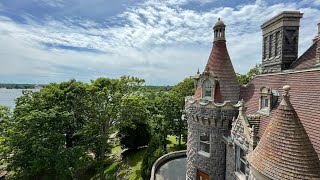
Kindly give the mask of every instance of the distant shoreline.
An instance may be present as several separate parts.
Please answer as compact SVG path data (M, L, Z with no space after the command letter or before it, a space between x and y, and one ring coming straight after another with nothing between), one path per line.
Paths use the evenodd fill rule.
M12 84L4 83L0 83L0 88L7 89L40 89L44 87L46 85L42 84Z

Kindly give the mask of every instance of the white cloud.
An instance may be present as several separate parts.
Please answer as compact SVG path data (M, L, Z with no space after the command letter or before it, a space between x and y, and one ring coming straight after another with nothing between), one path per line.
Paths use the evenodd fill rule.
M200 12L193 10L183 9L177 6L192 0L167 0L164 4L157 0L149 0L125 11L112 19L114 25L104 25L90 20L69 18L59 22L53 18L47 18L45 22L40 23L28 18L28 24L18 24L5 17L0 17L0 54L1 60L0 75L15 75L19 74L32 77L37 81L37 76L45 78L40 80L48 82L75 78L87 81L101 75L115 77L125 74L138 76L146 79L148 84L173 84L196 72L197 68L203 69L210 53L213 39L212 27L219 16L227 23L227 41L228 49L236 71L244 73L255 64L260 62L261 56L261 34L260 25L269 18L284 10L300 10L305 14L301 22L300 35L300 54L310 45L312 39L316 32L316 23L318 19L319 9L308 7L300 8L301 4L297 3L280 3L270 6L262 1L233 8L229 7L220 7ZM67 50L46 48L43 43L55 46L66 46L97 50L104 53L80 52Z
M300 3L302 4L309 5L311 4L315 6L320 6L320 0L304 0Z
M33 2L42 4L46 4L47 6L54 7L63 7L64 5L64 0L33 0Z

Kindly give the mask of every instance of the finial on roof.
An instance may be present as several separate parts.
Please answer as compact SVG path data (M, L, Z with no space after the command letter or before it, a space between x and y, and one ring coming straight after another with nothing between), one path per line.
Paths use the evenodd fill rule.
M198 67L197 74L200 74L199 68Z
M290 95L289 96L289 92L291 88L289 85L285 85L284 87L283 85L284 95L283 93L283 98L280 104L283 105L287 106L291 108L293 108L291 103L289 99Z
M225 27L225 25L223 21L222 22L221 18L218 18L218 20L215 25L215 27L220 26L221 27Z
M286 86L283 86L284 94L284 96L289 96L289 90L292 88L288 85L284 85Z

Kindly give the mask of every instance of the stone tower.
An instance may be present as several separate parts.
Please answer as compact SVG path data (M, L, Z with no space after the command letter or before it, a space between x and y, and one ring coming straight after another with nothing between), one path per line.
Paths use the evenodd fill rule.
M226 25L219 19L214 28L214 38L213 47L205 69L203 73L197 75L196 93L191 97L186 97L186 115L188 123L187 161L187 179L193 180L202 178L203 180L210 179L221 180L225 178L225 151L226 147L222 137L226 134L230 133L231 120L238 114L240 87L229 56L226 45L225 30Z
M266 73L279 72L288 69L291 64L297 59L298 53L298 43L299 33L300 19L304 15L298 11L285 11L265 22L261 27L263 32L262 55L262 73Z

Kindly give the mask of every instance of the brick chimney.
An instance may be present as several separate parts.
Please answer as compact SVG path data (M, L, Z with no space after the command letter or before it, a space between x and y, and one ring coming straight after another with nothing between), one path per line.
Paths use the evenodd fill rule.
M281 13L270 19L261 26L262 30L263 38L263 42L262 49L263 47L262 56L262 73L267 73L280 72L287 69L297 58L298 54L298 43L299 33L300 19L304 15L298 11L285 11Z

